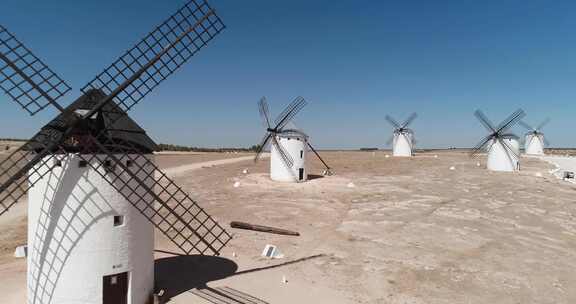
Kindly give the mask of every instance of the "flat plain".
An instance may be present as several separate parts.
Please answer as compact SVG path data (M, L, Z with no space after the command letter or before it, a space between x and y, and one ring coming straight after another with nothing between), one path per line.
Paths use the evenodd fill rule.
M267 159L255 164L246 158L220 164L215 160L231 158L230 154L192 155L158 155L157 160L161 167L170 169L195 163L211 163L179 171L173 178L224 226L233 221L241 221L299 231L300 237L282 236L228 228L234 238L218 257L180 256L176 247L160 234L156 233L156 282L158 289L164 289L169 303L211 303L200 297L225 286L271 303L576 303L576 239L576 187L550 175L551 165L536 158L522 158L522 171L514 173L489 172L484 167L484 158L470 159L466 153L455 151L435 151L417 154L414 158L385 157L388 152L334 152L323 152L326 161L333 166L335 175L323 177L321 163L311 158L311 180L301 184L280 183L269 180ZM25 261L11 257L15 246L26 243L26 203L22 202L0 220L0 293L9 296L5 303L23 303L25 296ZM260 256L266 244L276 245L284 256L278 259L268 259Z

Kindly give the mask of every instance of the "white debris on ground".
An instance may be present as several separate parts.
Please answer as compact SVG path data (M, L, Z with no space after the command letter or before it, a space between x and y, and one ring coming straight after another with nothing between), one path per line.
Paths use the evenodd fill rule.
M248 169L244 169L242 173L244 174L248 174L249 172L249 170Z
M14 255L15 258L23 258L27 257L27 253L28 249L27 250L27 245L20 245L22 246L18 246L15 250Z
M453 166L452 166L448 169L453 170L457 169Z
M261 256L264 257L275 259L279 259L284 258L284 254L281 253L277 246L273 245L266 245L263 251L262 252Z
M351 182L347 184L347 187L350 188L354 188L355 186L355 184Z
M239 181L236 181L233 185L234 189L235 188L241 187L239 186L241 185Z

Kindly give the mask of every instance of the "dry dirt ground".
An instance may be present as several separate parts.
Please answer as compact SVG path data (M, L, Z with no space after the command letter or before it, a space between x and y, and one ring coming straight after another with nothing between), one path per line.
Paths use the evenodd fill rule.
M169 152L159 152L155 158L157 163L159 167L164 168L174 168L183 166L189 164L197 164L199 163L225 159L232 159L242 157L252 156L254 154L246 153L214 153L192 152L171 153Z
M279 183L268 180L266 159L256 165L249 161L202 167L176 175L175 180L224 225L236 220L300 231L300 238L229 229L235 236L219 257L177 256L178 249L157 233L157 286L165 290L171 303L210 303L200 297L223 297L230 291L237 290L270 303L576 303L576 187L549 175L552 165L533 158L523 158L521 173L495 173L483 169L483 160L470 160L465 153L453 152L420 153L413 158L385 158L386 152L328 152L323 154L337 174L327 177L314 176L309 182L298 184ZM16 209L12 217L0 218L2 256L0 260L0 293L15 295L10 303L23 303L25 262L10 257L15 244L24 243L25 216ZM271 260L259 257L266 243L277 245L284 255L282 259ZM261 303L245 297L245 301L222 300L214 303ZM323 169L315 159L310 173L319 174ZM183 164L188 156L180 156L180 160L173 159L164 164ZM251 171L247 174L241 173L246 167Z

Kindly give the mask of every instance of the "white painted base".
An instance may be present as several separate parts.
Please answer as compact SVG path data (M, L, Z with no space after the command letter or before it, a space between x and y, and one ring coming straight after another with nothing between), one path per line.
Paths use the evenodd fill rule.
M142 215L96 172L89 167L79 168L79 157L71 153L62 158L62 167L58 167L44 177L29 192L28 242L29 246L28 265L28 304L103 304L103 276L129 272L128 304L146 304L153 291L154 281L154 259L153 255L154 237L153 225ZM123 224L115 227L114 218L117 214L123 216ZM48 168L44 167L37 168L41 173Z
M287 167L275 145L271 145L270 174L271 179L275 181L288 182L303 182L308 180L308 173L306 164L307 152L308 148L307 141L308 139L304 136L291 136L287 137L281 136L276 136L279 143L292 158L294 162L292 168Z
M525 138L525 154L532 155L544 155L544 138L542 134L537 135L531 134L527 134Z
M514 171L519 170L519 159L507 150L501 143L497 141L493 141L489 146L488 151L487 166L488 170L497 171L501 171L510 172ZM507 141L515 151L519 145L519 144L511 142L509 139L503 139Z
M396 133L394 134L393 145L393 156L400 157L409 157L413 156L412 151L412 135L409 133Z

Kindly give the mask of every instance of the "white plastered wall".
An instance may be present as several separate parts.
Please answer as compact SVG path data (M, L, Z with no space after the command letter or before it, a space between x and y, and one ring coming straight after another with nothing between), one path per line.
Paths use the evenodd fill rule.
M412 134L410 133L394 133L393 146L393 156L406 157L410 157L413 155L412 152Z
M487 169L494 171L504 171L508 172L515 171L519 169L519 160L514 154L509 152L507 148L501 143L499 141L493 140L490 144L488 148ZM506 138L504 139L517 155L519 155L519 142L515 139Z
M543 141L544 143L544 138L543 134L537 134L539 135L531 134L527 134L525 138L525 153L531 155L543 155L544 153L544 148Z
M129 272L129 304L145 304L153 291L154 281L154 259L153 255L154 231L152 224L128 202L91 167L79 168L79 156L72 154L57 156L62 159L62 166L56 168L39 181L29 192L28 242L29 246L28 267L28 304L102 304L103 288L103 276ZM119 227L114 225L114 215L123 215L123 224ZM47 170L47 166L36 168L40 172ZM104 156L99 156L99 160L104 160ZM33 172L29 178L34 178Z
M271 145L270 172L270 176L272 180L286 182L305 182L308 178L308 170L306 162L308 149L307 140L308 140L306 136L282 136L280 135L276 137L279 143L284 149L293 159L293 164L292 168L287 167L275 145ZM300 169L303 169L303 178L300 180Z

